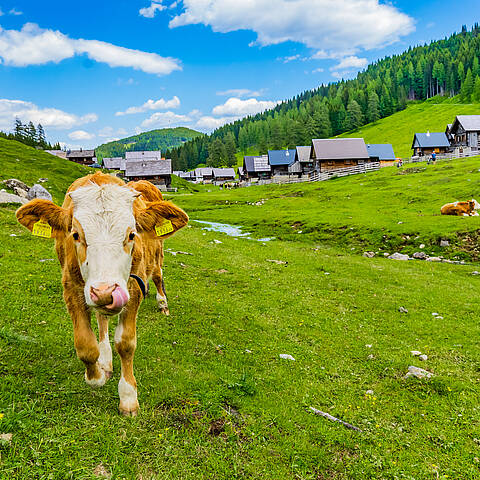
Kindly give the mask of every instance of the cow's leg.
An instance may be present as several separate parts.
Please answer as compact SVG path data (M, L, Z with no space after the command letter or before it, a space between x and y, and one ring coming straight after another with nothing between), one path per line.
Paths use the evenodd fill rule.
M156 268L152 275L152 279L155 284L157 291L156 298L158 306L161 312L168 316L169 315L169 311L166 293L163 278L163 273L161 267L156 267Z
M74 339L74 343L78 358L84 363L86 368L85 375L85 379L88 384L93 387L99 387L104 385L106 378L104 371L98 364L98 360L100 353L96 337L91 327L90 312L83 301L76 301L75 296L66 296L65 299L68 310L73 322Z
M109 339L108 330L108 326L109 318L106 316L96 312L96 316L98 325L99 333L99 350L100 354L99 357L98 362L100 366L105 373L107 379L111 377L113 372L112 355L112 351Z
M121 359L121 377L118 386L118 391L120 399L119 410L121 414L129 416L137 416L139 406L137 398L137 386L133 371L133 362L136 345L136 317L138 308L140 301L138 294L135 298L131 298L126 310L119 315L119 322L115 332L115 347Z

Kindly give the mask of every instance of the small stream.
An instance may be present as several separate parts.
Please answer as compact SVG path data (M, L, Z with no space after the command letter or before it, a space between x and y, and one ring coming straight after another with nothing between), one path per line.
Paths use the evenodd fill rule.
M259 238L259 239L251 237L249 232L242 232L243 227L226 224L215 222L196 220L191 220L201 224L207 225L203 227L202 226L202 230L212 231L214 232L223 233L229 236L236 237L240 237L252 240L261 242L265 242L270 241L275 239L275 237L269 237Z

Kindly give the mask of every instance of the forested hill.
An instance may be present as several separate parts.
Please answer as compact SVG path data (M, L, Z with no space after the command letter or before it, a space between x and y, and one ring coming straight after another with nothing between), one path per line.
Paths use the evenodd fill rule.
M204 134L191 129L183 127L171 128L159 129L146 132L133 136L104 144L96 148L97 157L101 159L105 157L124 157L126 151L155 150L160 150L163 152L173 147L177 147L194 138L202 136Z
M242 152L253 146L261 153L266 153L268 149L276 149L310 144L312 138L326 138L356 129L367 123L371 123L405 108L408 101L422 101L437 95L451 97L457 95L455 101L465 103L480 102L480 27L476 24L469 32L465 26L461 32L423 46L411 47L402 54L384 58L370 65L354 79L323 85L314 90L307 91L290 100L283 102L273 109L219 128L210 135L196 138L169 152L175 169L189 169L203 163L213 166L228 165L234 163L232 156L237 148Z

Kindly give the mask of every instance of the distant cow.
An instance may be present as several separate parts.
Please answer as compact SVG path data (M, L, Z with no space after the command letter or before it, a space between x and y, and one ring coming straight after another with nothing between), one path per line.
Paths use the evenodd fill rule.
M168 313L162 278L163 240L187 224L189 218L184 211L163 199L158 189L147 181L132 182L127 185L120 179L99 172L76 180L68 189L62 208L44 199L35 199L22 206L16 213L18 221L35 234L39 232L55 238L56 250L62 269L62 281L66 306L73 321L74 341L77 355L86 365L85 380L91 386L102 386L112 374L112 352L108 335L109 316L120 314L115 333L115 347L121 359L121 376L118 386L120 400L119 411L126 415L136 415L138 411L137 386L133 371L133 359L136 346L136 320L138 308L145 294L149 279L152 278L157 288L157 300L162 312ZM99 330L99 344L91 327L90 312L95 309Z
M471 201L455 202L446 204L441 207L441 214L444 215L469 216L478 216L477 210L480 208L480 204L474 199L470 200Z

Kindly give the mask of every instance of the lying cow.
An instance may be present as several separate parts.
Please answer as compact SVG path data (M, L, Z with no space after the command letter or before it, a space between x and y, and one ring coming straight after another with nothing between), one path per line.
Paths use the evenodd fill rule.
M441 207L441 214L444 215L469 216L478 216L477 210L480 208L480 204L474 199L470 200L471 201L455 202L446 204Z
M96 173L76 180L68 189L62 208L45 199L34 199L16 211L17 220L35 234L54 237L58 256L62 269L62 281L66 306L73 321L74 341L77 354L86 366L85 379L90 386L102 386L112 374L112 352L108 335L109 316L120 314L115 333L115 347L121 359L121 376L118 386L120 400L119 411L126 415L136 415L138 411L137 388L133 370L133 359L136 346L136 319L138 308L145 294L149 279L153 279L157 289L157 300L164 313L168 312L162 277L163 240L187 224L189 218L184 211L164 200L156 187L146 181L134 182L127 184L115 177L101 173ZM99 344L92 329L90 315L92 308L96 313L99 330Z

